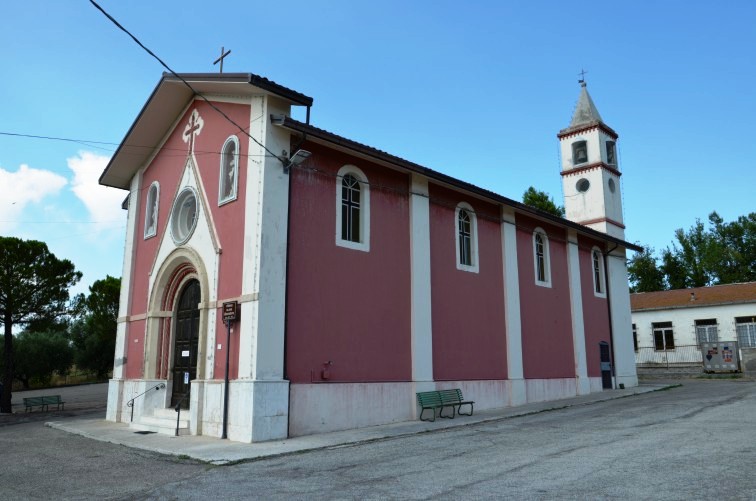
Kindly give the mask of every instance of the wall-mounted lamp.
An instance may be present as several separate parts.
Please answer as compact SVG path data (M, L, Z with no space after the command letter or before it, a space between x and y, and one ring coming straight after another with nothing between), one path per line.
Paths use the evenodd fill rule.
M311 152L307 151L308 150L299 149L289 159L284 161L283 170L285 174L288 174L290 167L299 165L311 156Z

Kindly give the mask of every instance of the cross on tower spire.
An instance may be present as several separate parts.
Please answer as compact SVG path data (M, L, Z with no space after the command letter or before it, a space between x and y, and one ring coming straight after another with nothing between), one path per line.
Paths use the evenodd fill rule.
M224 58L230 54L232 50L225 51L225 47L221 47L221 54L219 58L215 60L213 64L215 65L219 63L220 63L219 71L222 75L223 69L223 62Z
M585 80L584 75L588 72L582 69L581 68L581 72L579 74L580 78L578 82L583 85L585 84Z

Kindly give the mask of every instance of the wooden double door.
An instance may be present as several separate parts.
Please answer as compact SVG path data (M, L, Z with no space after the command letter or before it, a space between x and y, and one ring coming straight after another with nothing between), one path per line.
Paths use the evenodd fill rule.
M176 318L173 351L173 366L172 370L173 380L171 406L175 406L181 401L181 408L188 408L190 397L190 382L196 378L198 355L200 312L198 306L201 299L201 290L198 280L192 280L186 285L179 298Z

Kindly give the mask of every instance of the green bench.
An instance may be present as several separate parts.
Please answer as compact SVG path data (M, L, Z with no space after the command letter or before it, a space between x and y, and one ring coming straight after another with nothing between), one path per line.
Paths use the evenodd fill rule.
M417 392L417 399L421 409L420 419L424 421L435 421L436 415L436 409L439 409L439 417L453 419L458 414L472 416L473 412L474 401L464 401L461 389L442 390L421 392ZM424 419L423 416L426 410L431 410L433 415L432 419ZM469 405L469 413L461 412L462 406ZM451 415L444 415L444 408L452 408Z
M31 397L24 398L24 405L27 412L31 410L36 406L40 406L41 411L48 410L48 405L56 405L58 410L64 409L65 402L62 401L60 395L54 395L50 396Z

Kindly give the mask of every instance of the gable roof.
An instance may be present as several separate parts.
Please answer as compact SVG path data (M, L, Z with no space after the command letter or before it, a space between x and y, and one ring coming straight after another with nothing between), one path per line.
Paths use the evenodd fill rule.
M401 170L417 173L427 177L440 184L464 191L500 204L512 207L521 213L525 213L538 219L545 220L559 226L575 229L579 233L594 239L611 243L638 252L643 251L641 247L572 221L560 217L513 200L493 192L404 159L370 146L365 145L327 131L282 115L272 115L271 120L274 124L303 135L307 140L341 151Z
M163 73L162 77L133 123L99 179L100 184L127 190L134 175L152 155L162 139L180 113L196 95L184 82L188 82L197 94L224 94L238 96L250 96L264 94L275 95L286 100L295 105L312 106L312 98L260 76L250 73L187 73L176 76L169 73Z
M723 305L747 303L756 303L756 282L720 285L705 287L654 292L636 293L630 295L632 312L640 311L685 308L718 305Z

